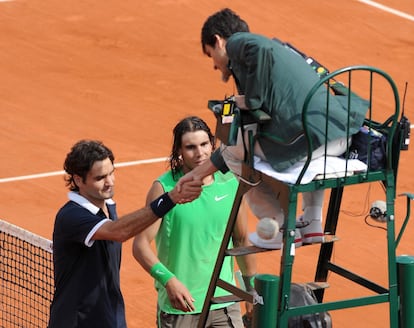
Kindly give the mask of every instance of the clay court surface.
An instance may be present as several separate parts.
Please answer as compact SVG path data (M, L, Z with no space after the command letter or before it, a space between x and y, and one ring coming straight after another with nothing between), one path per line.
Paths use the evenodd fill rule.
M0 3L0 111L0 217L45 237L51 238L55 213L66 200L66 191L61 174L34 178L12 179L22 176L60 171L65 156L73 143L83 138L100 139L113 149L117 163L164 158L169 155L172 128L178 120L188 115L199 115L214 127L214 118L206 106L209 99L220 99L235 92L233 83L224 84L213 70L211 61L201 54L200 29L207 16L230 4L219 0L88 1L18 0ZM402 98L406 80L409 86L405 107L407 116L414 122L414 5L410 0L379 0L382 4L406 13L405 17L378 9L356 0L344 1L297 1L264 0L260 1L233 1L231 7L248 22L252 31L287 41L316 58L331 70L355 64L368 64L382 69L393 77ZM385 231L367 226L363 221L373 200L385 198L380 186L365 184L345 190L334 259L381 285L386 281ZM124 244L121 276L129 328L155 327L156 295L151 277L132 259L130 241ZM117 171L116 199L120 215L144 206L146 192L154 179L168 167L165 161L119 167ZM331 312L336 328L388 327L388 310L385 304ZM297 250L293 280L300 282L312 281L315 270L318 246L308 246ZM410 150L401 154L397 193L414 192L413 164L414 157L412 146ZM325 295L330 300L366 292L331 274L330 286ZM258 254L258 272L278 274L280 251ZM414 255L414 222L410 222L396 253ZM399 196L396 201L396 228L398 232L405 214L405 198ZM256 219L250 216L250 231L255 229Z

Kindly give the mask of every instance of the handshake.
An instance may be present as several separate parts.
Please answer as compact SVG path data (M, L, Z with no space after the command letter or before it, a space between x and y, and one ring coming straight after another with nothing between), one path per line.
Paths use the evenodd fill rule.
M179 204L190 202L199 197L202 191L203 179L208 176L214 173L217 169L211 161L212 160L208 160L201 165L196 167L182 177L180 179L177 183L173 190L169 191L169 195L174 203Z
M198 198L201 193L202 189L202 180L194 179L194 177L185 175L179 180L174 188L169 193L171 200L176 204L182 204L193 201Z
M178 182L174 188L170 191L163 194L150 203L150 206L153 212L158 218L162 218L167 213L177 204L182 204L190 202L199 197L202 190L202 181L200 180L194 179L194 177L190 177L184 176Z

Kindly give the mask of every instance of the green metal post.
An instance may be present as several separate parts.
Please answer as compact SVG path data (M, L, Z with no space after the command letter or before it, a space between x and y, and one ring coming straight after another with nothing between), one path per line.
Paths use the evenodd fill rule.
M279 286L279 277L274 275L266 274L260 274L255 277L254 283L255 289L260 297L262 298L263 302L259 302L253 306L253 313L252 328L275 328L277 325L277 317Z
M410 328L414 327L414 263L414 256L404 255L397 257L398 284L399 293L400 299L400 307L399 311L400 321L400 328Z

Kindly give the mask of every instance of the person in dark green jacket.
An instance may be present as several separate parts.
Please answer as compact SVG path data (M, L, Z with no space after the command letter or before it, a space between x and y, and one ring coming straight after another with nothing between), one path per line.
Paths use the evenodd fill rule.
M278 172L282 172L299 162L306 160L308 153L308 147L302 124L302 110L305 98L314 85L319 81L319 77L304 58L274 39L249 32L248 27L237 29L244 21L234 12L227 8L208 17L201 31L202 52L213 60L214 69L219 70L223 81L228 82L232 76L239 93L233 97L239 110L263 110L272 119L260 125L244 126L244 133L251 129L255 135L259 128L260 133L254 146L255 155L266 161ZM325 155L338 156L346 151L347 143L347 126L348 114L342 103L348 97L330 97L328 124L328 134L325 133L327 88L320 88L315 95L309 107L308 124L312 138L314 152L312 158ZM300 245L300 241L307 243L320 242L323 236L322 221L323 190L303 194L304 213L301 219L301 235L297 230L296 245ZM275 217L280 226L284 225L276 195L263 183L247 192L246 197L253 212L259 219L266 217ZM236 146L223 146L211 157L213 168L219 169L223 160L228 168L237 174L241 173L241 163L245 154L243 143L246 143L240 130ZM355 113L351 118L349 134L357 133L362 124L368 107L368 103L356 96L351 99L355 104ZM282 238L280 233L270 244L274 246L280 246ZM199 173L195 170L194 176Z

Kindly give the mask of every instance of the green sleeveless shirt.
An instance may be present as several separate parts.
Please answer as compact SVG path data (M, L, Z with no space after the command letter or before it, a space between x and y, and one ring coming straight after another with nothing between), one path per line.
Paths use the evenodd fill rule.
M158 257L163 264L186 286L195 300L195 313L201 313L204 301L226 226L237 190L238 182L232 173L215 172L214 177L214 182L209 185L203 186L203 190L199 198L187 204L177 204L163 219L159 230L155 238ZM171 314L189 314L178 310L171 306L166 290L161 284L156 281L155 286L158 293L158 303L161 310ZM234 262L232 257L225 257L220 278L225 281L234 284ZM173 179L171 170L158 178L166 193L175 187L177 181ZM215 296L227 295L230 293L220 288L216 288ZM224 308L232 303L213 304L210 309Z

